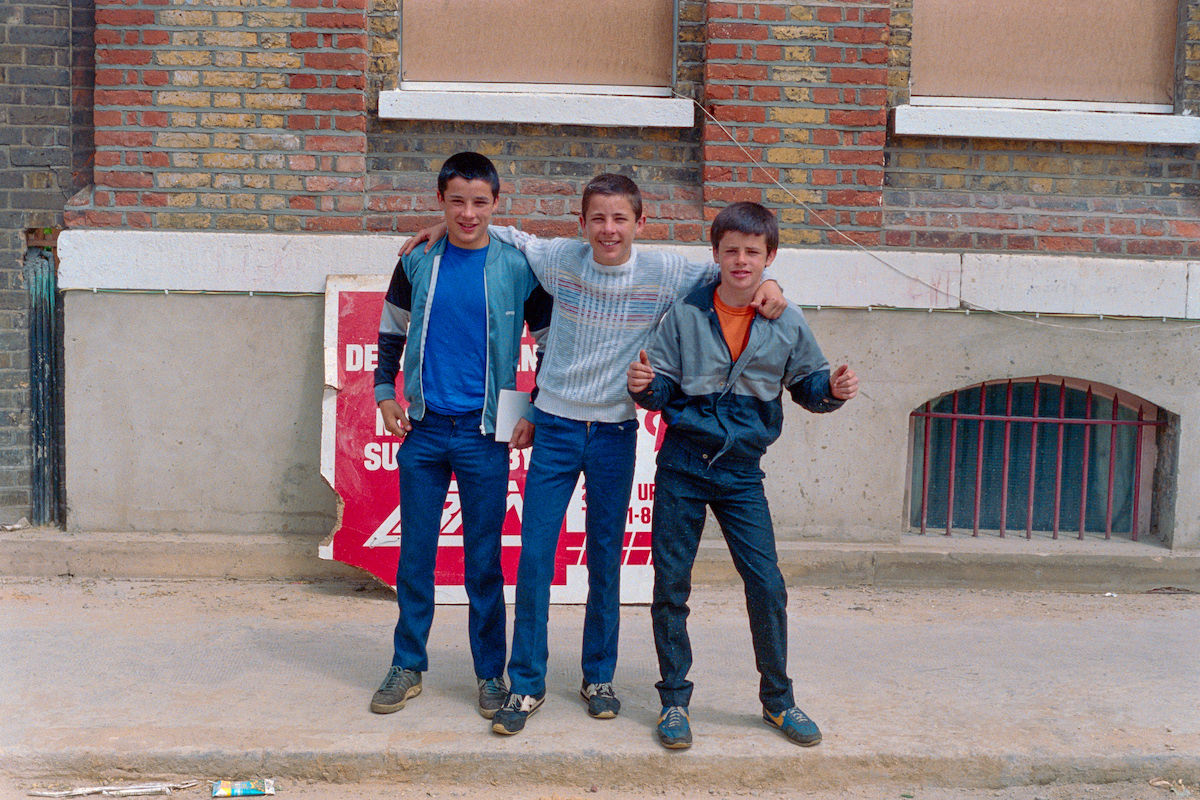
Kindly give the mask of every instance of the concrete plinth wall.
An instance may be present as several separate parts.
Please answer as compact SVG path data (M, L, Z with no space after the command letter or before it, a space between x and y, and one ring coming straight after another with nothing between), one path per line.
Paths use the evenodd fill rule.
M947 392L985 381L1053 374L1116 386L1180 416L1176 492L1163 500L1175 514L1173 527L1160 532L1174 549L1200 548L1200 439L1192 422L1200 412L1200 394L1188 377L1200 369L1200 331L1190 323L1133 320L1034 318L972 313L824 309L805 312L831 363L849 361L861 377L861 396L834 414L815 416L789 405L782 438L769 453L764 469L775 521L785 535L842 539L887 539L906 529L906 489L909 479L909 414L920 405Z
M69 530L158 531L324 534L333 526L336 501L319 472L323 298L69 292L65 296L66 486Z
M69 231L59 240L65 301L66 484L69 530L164 531L318 536L332 530L337 500L320 476L324 276L352 272L391 273L399 237ZM816 307L805 312L831 363L849 362L861 377L861 397L833 415L812 415L788 403L785 431L763 465L780 538L891 542L907 529L910 412L944 393L990 380L1054 375L1105 384L1136 395L1173 415L1169 467L1154 500L1158 533L1173 550L1200 549L1200 396L1193 379L1200 364L1200 265L1192 263L886 251L886 266L872 253L787 248L771 267L790 299ZM1041 315L960 311L963 303ZM680 248L692 261L709 257L705 248ZM1140 319L1111 319L1115 314L1137 314Z

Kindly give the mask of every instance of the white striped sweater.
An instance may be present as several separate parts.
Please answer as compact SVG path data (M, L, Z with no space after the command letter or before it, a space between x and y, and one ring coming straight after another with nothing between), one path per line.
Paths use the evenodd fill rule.
M694 264L674 253L633 247L629 261L613 268L595 263L590 245L585 241L565 238L541 239L513 228L490 227L490 234L521 249L541 284L554 299L553 313L538 381L537 407L545 412L580 421L619 422L635 418L635 407L627 392L626 369L636 358L667 309L692 289L718 279L719 271L715 264Z

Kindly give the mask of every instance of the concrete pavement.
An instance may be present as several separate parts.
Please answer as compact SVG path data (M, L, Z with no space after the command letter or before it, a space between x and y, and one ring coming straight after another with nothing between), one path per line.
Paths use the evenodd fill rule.
M617 687L625 707L615 721L592 721L577 696L581 606L553 608L548 699L520 736L495 736L475 710L463 607L439 607L430 644L431 667L421 696L393 716L372 715L366 706L388 663L395 596L369 581L124 580L0 577L0 772L15 780L78 785L109 779L270 777L341 782L384 778L415 787L425 783L502 786L509 781L608 788L681 787L684 797L714 789L824 789L852 784L982 787L1155 778L1200 782L1200 595L1153 593L1075 594L944 588L791 588L790 665L799 704L822 725L826 740L816 748L798 749L760 722L752 655L740 590L728 582L696 587L690 626L696 651L692 713L695 745L690 751L666 752L654 741L656 664L646 607L624 608Z

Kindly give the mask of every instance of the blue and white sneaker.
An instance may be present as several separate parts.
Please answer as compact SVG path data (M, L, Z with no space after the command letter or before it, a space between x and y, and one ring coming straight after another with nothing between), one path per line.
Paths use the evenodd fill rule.
M599 719L609 719L614 718L618 715L621 705L616 695L611 682L597 683L587 683L585 680L580 689L580 695L587 703L589 716Z
M688 709L684 706L664 706L661 711L656 730L660 743L668 749L685 749L691 747L692 739Z
M502 707L495 714L493 718L492 730L496 733L506 735L513 735L520 732L524 728L527 718L534 713L544 703L545 691L538 695L526 695L511 693Z
M775 714L764 708L763 713L763 720L769 725L779 730L794 743L803 746L812 746L817 744L821 741L822 735L816 723L797 707L795 706Z

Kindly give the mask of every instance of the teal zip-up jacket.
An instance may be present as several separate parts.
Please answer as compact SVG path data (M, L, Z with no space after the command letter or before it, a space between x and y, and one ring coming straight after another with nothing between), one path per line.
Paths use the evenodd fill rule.
M717 282L694 290L666 313L652 337L647 353L656 376L645 391L630 394L641 407L661 411L668 426L667 436L703 453L711 465L720 459L755 466L769 445L779 437L782 427L782 390L786 388L795 402L818 414L833 411L845 403L831 396L829 366L799 308L789 305L778 319L770 320L758 315L752 320L748 341L737 361L733 360L712 301Z
M552 300L539 284L524 256L516 249L493 238L488 245L484 269L484 282L487 313L487 350L485 400L480 426L481 434L492 435L495 431L496 409L500 389L514 389L523 327L526 321L538 346L540 362L545 334L549 326ZM427 334L427 320L447 239L443 236L427 254L421 247L399 261L394 271L381 314L378 343L378 361L374 376L375 403L396 398L395 381L403 358L404 396L408 404L407 414L411 419L421 420L425 412L421 375Z

